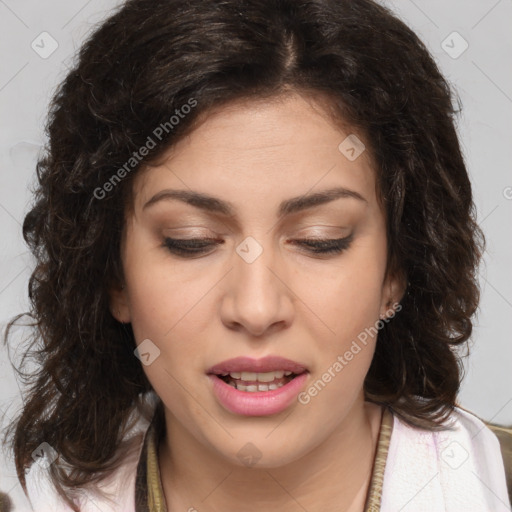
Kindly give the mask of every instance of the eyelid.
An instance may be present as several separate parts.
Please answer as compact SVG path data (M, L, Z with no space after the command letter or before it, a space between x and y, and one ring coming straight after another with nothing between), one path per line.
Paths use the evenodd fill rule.
M215 247L224 243L226 241L208 237L196 238L174 238L166 237L161 245L171 253L182 258L197 258L203 256L207 256L213 252ZM353 232L347 236L339 238L325 238L311 237L291 239L290 241L292 245L300 246L301 250L313 256L319 256L340 255L345 251L350 248L353 238ZM213 246L213 250L209 248Z
M309 222L298 222L291 226L290 225L290 229L293 229L294 237L296 233L300 234L303 232L309 233L310 232L319 232L323 236L331 236L335 237L339 234L346 232L350 229L351 224L344 225L336 224L324 224L322 223L318 224Z
M166 237L184 239L213 238L220 235L213 230L202 226L184 226L186 227L172 228L166 228L162 230L163 237Z

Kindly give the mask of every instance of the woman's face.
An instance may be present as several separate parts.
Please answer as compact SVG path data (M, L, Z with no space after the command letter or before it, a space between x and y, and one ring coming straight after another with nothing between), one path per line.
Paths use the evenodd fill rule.
M386 221L377 201L375 179L367 152L328 120L316 103L294 94L277 101L234 103L211 114L191 135L173 147L163 165L148 168L134 179L134 213L127 219L122 249L125 289L112 291L111 310L120 321L131 322L146 375L165 405L168 428L228 461L241 465L245 455L259 458L259 465L270 467L286 464L313 450L349 424L351 416L363 408L363 382L374 354L376 324L399 296L397 283L386 275Z

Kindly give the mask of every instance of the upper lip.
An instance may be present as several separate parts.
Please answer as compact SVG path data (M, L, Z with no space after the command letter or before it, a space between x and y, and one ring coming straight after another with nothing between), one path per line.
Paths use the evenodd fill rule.
M260 359L256 359L248 357L238 357L224 361L213 366L206 372L209 374L215 374L219 375L224 373L239 372L249 372L262 373L283 370L298 374L305 372L308 369L303 365L294 361L278 356L267 356Z

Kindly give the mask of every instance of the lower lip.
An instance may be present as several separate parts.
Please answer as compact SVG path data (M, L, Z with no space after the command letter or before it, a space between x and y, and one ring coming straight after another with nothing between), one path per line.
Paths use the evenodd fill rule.
M229 411L236 414L248 416L261 416L277 414L288 408L300 392L307 378L307 371L294 378L288 383L277 389L269 391L257 392L246 392L238 390L225 382L217 376L212 374L208 375L213 385L213 390L220 403Z

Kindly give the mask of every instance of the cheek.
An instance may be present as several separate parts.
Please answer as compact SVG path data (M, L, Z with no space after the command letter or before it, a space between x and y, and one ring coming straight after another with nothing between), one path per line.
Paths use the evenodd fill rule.
M305 269L297 279L297 288L306 306L317 315L319 328L317 335L322 331L324 340L336 340L334 346L342 348L367 328L375 324L379 319L386 265L386 240L381 234L359 238L347 252L339 258L338 262L317 265L314 272L310 269Z
M196 266L189 266L189 272L183 272L184 267L170 258L166 250L140 228L128 232L124 262L123 260L132 326L137 341L147 338L158 340L163 344L177 330L183 330L190 325L190 318L210 287L213 277Z
M328 276L321 273L316 275L317 288L309 288L308 300L316 305L310 309L318 311L321 322L315 321L308 322L311 339L315 340L317 358L313 373L313 379L299 398L299 403L316 407L323 412L324 428L334 428L340 415L344 415L354 402L361 396L366 376L373 358L378 331L378 325L385 267L385 263L379 259L379 245L368 244L365 247L361 246L348 257Z
M204 312L206 294L211 284L207 277L197 277L193 282L184 282L179 275L172 272L167 268L159 268L155 265L151 270L140 275L139 279L135 278L132 284L134 292L130 294L130 305L132 324L136 340L148 338L154 339L163 352L172 346L175 351L182 345L184 350L192 344L178 341L190 339L192 335L204 329L206 320Z
M162 258L152 260L148 257L144 266L131 265L127 259L127 285L129 289L131 322L135 338L138 344L148 339L157 347L158 356L147 365L143 365L143 370L158 395L163 398L165 403L179 409L191 409L195 404L187 402L187 394L183 395L183 386L191 390L193 382L190 377L200 371L197 344L193 342L206 321L203 298L208 287L205 279L199 278L188 282L180 272L174 272L168 262L162 265Z

